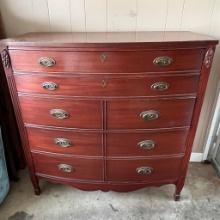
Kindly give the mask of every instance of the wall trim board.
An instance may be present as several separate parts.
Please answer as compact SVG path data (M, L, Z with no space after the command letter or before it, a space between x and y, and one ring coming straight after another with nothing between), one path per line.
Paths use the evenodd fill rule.
M190 158L190 162L201 162L203 158L203 153L192 153Z

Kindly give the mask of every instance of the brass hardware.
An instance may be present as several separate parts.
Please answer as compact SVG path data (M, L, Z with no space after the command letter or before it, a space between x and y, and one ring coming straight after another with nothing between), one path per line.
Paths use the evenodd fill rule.
M64 119L69 118L69 113L64 110L60 109L52 109L51 108L50 113L54 118L59 119Z
M157 66L163 67L168 66L172 64L173 60L171 57L165 56L160 56L162 57L157 57L153 60L153 64Z
M47 90L53 91L57 89L58 88L58 84L57 84L53 82L43 82L42 84L42 88L46 89Z
M147 110L149 111L144 111L140 113L140 117L145 120L149 121L158 119L160 114L158 111L152 110Z
M162 82L157 82L153 84L152 83L151 87L153 90L160 91L164 91L168 89L170 85L168 84L170 83Z
M57 62L53 59L48 57L41 57L38 61L39 64L45 67L51 67L55 65L56 63Z
M106 80L102 80L101 85L104 89L107 85L107 84Z
M59 164L58 167L59 170L63 172L70 173L74 171L75 170L71 165L65 164Z
M72 144L71 140L64 138L55 138L54 141L55 144L58 145L63 148L67 148L72 146Z
M138 167L136 170L136 172L140 175L149 175L153 172L153 168L151 167Z
M155 146L155 142L152 140L146 140L139 142L137 145L142 149L146 150L150 150L154 148Z
M107 54L103 53L100 55L101 62L104 63L107 59L108 55L107 57Z

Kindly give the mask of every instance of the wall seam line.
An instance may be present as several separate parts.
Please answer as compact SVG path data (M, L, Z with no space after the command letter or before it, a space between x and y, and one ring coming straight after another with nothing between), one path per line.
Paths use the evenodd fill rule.
M183 3L182 7L181 16L179 28L179 31L182 30L183 16L184 13L186 0L184 0Z
M49 27L50 33L52 28L51 25L51 17L50 13L48 0L44 0L46 1L47 9L48 17Z
M85 25L84 23L85 27L83 28L85 28L85 32L87 32L87 21L86 8L86 0L84 0L84 12L85 22L84 20Z

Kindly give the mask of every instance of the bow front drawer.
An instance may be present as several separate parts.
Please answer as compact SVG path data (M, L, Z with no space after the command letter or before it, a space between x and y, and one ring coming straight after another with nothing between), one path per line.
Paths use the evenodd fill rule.
M145 76L133 77L129 76L123 77L116 77L112 76L108 77L102 77L98 76L94 77L90 76L72 76L74 77L66 76L51 76L40 74L16 74L15 79L18 91L26 93L34 93L54 95L88 96L155 96L162 95L185 94L193 94L197 93L197 90L199 78L199 74L191 74L187 75L183 74L179 74L166 76Z
M145 156L166 155L170 155L175 154L184 153L185 150L186 140L188 132L187 130L163 131L159 131L137 132L115 133L111 132L107 134L107 141L106 139L107 147L107 155L110 157L119 157L117 156L124 157Z
M174 158L170 159L142 159L138 160L134 159L127 160L123 159L124 160L119 160L113 159L115 160L107 160L107 180L112 181L135 181L133 182L141 181L145 181L147 182L163 180L163 181L168 180L174 180L178 178L180 166L182 161L181 158Z
M78 132L66 130L43 129L39 128L28 127L27 130L28 138L31 150L36 150L56 153L76 155L95 156L102 156L102 137L101 133L93 132Z
M175 50L159 50L137 51L124 51L114 52L110 51L96 52L74 52L52 51L27 51L11 50L10 53L14 71L47 72L84 72L107 73L120 73L143 72L157 72L170 71L193 70L200 70L204 55L204 51L201 49L179 49Z
M171 99L156 99L152 100L148 99L130 100L121 100L109 101L107 104L107 129L142 129L165 128L187 126L191 124L192 113L194 108L195 98L175 98Z
M21 110L24 122L26 123L42 125L61 127L78 128L87 128L100 129L102 124L101 103L100 101L86 100L80 100L58 99L40 98L36 97L26 96L19 96Z
M61 156L56 155L56 156L48 154L44 155L45 154L32 153L34 163L37 176L38 175L44 175L56 177L73 179L92 180L101 181L103 178L103 161L100 159L86 159Z

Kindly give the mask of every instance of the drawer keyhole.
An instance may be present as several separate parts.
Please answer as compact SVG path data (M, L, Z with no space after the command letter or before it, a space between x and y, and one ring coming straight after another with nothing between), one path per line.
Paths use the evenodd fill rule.
M103 53L100 55L100 59L103 64L107 59L108 58L107 54Z
M101 86L104 88L108 87L107 86L107 81L106 80L102 80L101 82Z

